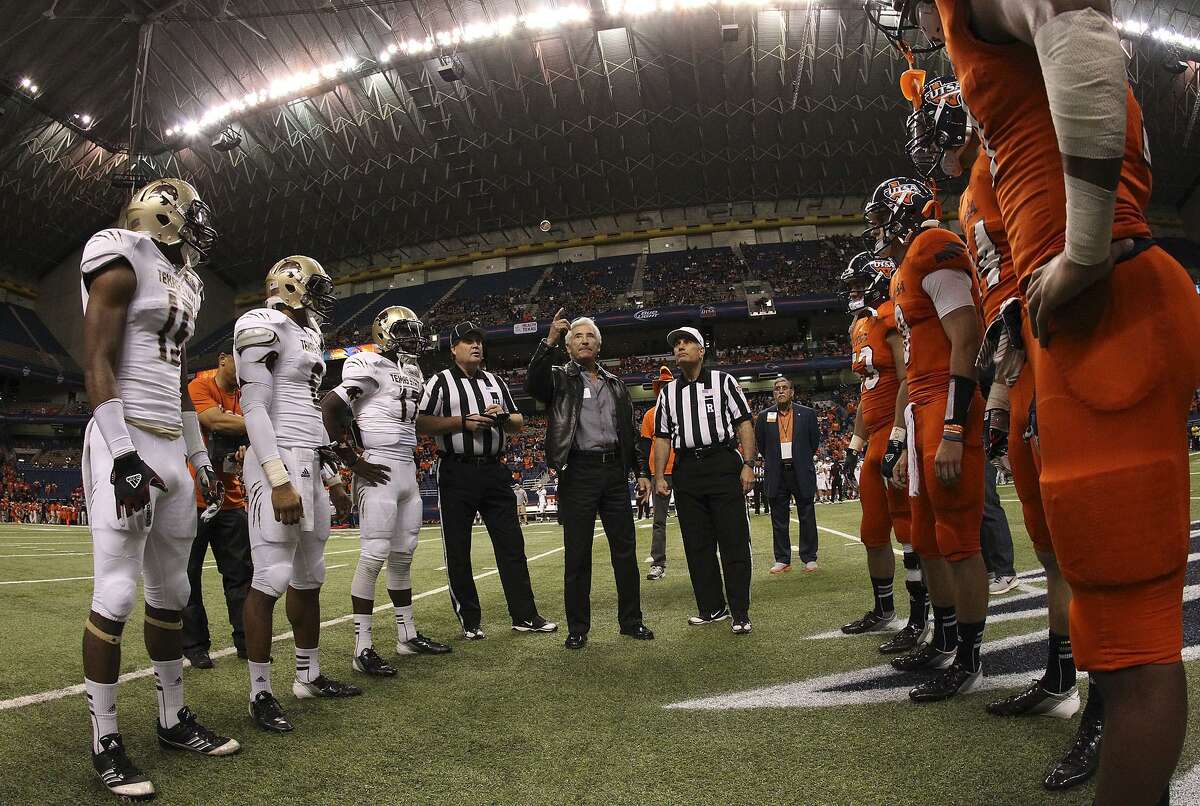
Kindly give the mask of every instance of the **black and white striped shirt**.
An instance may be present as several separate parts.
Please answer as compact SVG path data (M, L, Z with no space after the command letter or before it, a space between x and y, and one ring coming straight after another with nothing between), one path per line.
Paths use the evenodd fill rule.
M518 410L504 381L494 374L481 369L470 378L456 365L433 375L426 381L420 405L420 414L447 417L460 417L465 415L480 414L491 405L498 404L507 412L515 414ZM434 437L439 449L443 453L474 457L494 457L501 453L505 445L505 438L498 426L473 432L459 431Z
M696 381L688 381L685 376L668 383L659 394L655 419L655 432L657 436L670 439L674 449L702 448L734 443L738 424L751 418L751 409L735 378L729 374L718 370L702 370Z

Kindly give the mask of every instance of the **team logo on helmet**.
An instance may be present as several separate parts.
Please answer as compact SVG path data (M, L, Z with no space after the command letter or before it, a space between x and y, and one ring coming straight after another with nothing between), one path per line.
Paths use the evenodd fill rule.
M376 317L372 324L372 340L384 353L393 352L413 359L430 347L430 340L424 332L424 325L410 308L398 305L386 308Z
M947 152L966 146L971 136L972 126L968 112L963 102L960 83L952 77L936 77L927 82L922 93L920 106L906 120L908 135L906 149L918 171L925 177L937 180L952 178L943 165Z
M888 288L891 276L897 268L895 262L887 258L877 258L870 252L861 252L853 257L839 278L846 288L841 295L847 302L847 311L857 317L868 314L889 298Z
M930 188L921 181L908 177L896 177L885 181L878 186L864 208L864 218L866 226L862 234L868 250L872 256L877 256L894 241L904 241L921 227L923 223L935 214L935 198Z

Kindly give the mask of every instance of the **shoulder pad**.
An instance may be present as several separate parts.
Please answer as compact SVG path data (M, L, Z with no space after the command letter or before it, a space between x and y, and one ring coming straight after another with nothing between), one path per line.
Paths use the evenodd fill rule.
M239 353L249 348L256 347L268 347L275 344L279 341L278 335L272 327L252 326L242 326L235 329L234 344L235 350ZM238 325L242 325L240 319Z
M286 316L280 311L265 307L250 310L241 315L238 320L236 327L244 324L247 326L259 325L260 327L264 323L269 323L269 325L281 324L286 320Z
M914 241L905 262L913 261L913 269L922 275L945 269L959 269L973 274L972 267L966 246L962 239L951 231L940 228L931 228L920 233Z

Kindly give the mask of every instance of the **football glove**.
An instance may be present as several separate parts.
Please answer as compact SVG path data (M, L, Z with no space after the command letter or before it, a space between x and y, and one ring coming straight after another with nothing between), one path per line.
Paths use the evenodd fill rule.
M130 518L149 504L151 496L150 489L152 485L165 492L167 488L161 477L142 460L135 450L114 459L110 482L113 486L118 518Z
M847 448L845 452L845 457L843 463L843 468L845 475L849 478L853 478L856 469L860 459L860 452L852 448Z
M201 494L207 505L206 509L201 513L200 518L202 522L207 522L213 518L220 509L224 499L224 488L213 468L208 466L203 466L196 469L196 478Z
M1003 469L1008 470L1008 462L1007 458L1010 423L1010 412L1001 408L994 408L985 411L985 431L984 444L987 459Z
M880 466L881 474L886 482L891 482L894 470L902 454L906 448L905 442L900 440L889 440Z

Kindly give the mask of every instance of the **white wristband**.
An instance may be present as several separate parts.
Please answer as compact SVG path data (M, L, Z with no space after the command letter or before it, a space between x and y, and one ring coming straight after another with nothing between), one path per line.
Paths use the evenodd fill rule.
M861 436L854 434L851 439L849 445L849 449L861 453L867 442Z
M889 441L893 441L906 442L907 434L906 429L902 427L893 427L889 436Z
M269 483L272 488L277 488L290 483L290 478L287 470L282 460L278 458L274 458L262 463L262 467Z
M1115 213L1116 192L1107 190L1083 179L1065 173L1066 221L1064 256L1067 260L1080 266L1090 266L1106 262L1110 254L1113 222Z
M112 398L95 407L93 414L93 418L114 459L135 451L135 447L126 424L123 403L120 398Z

